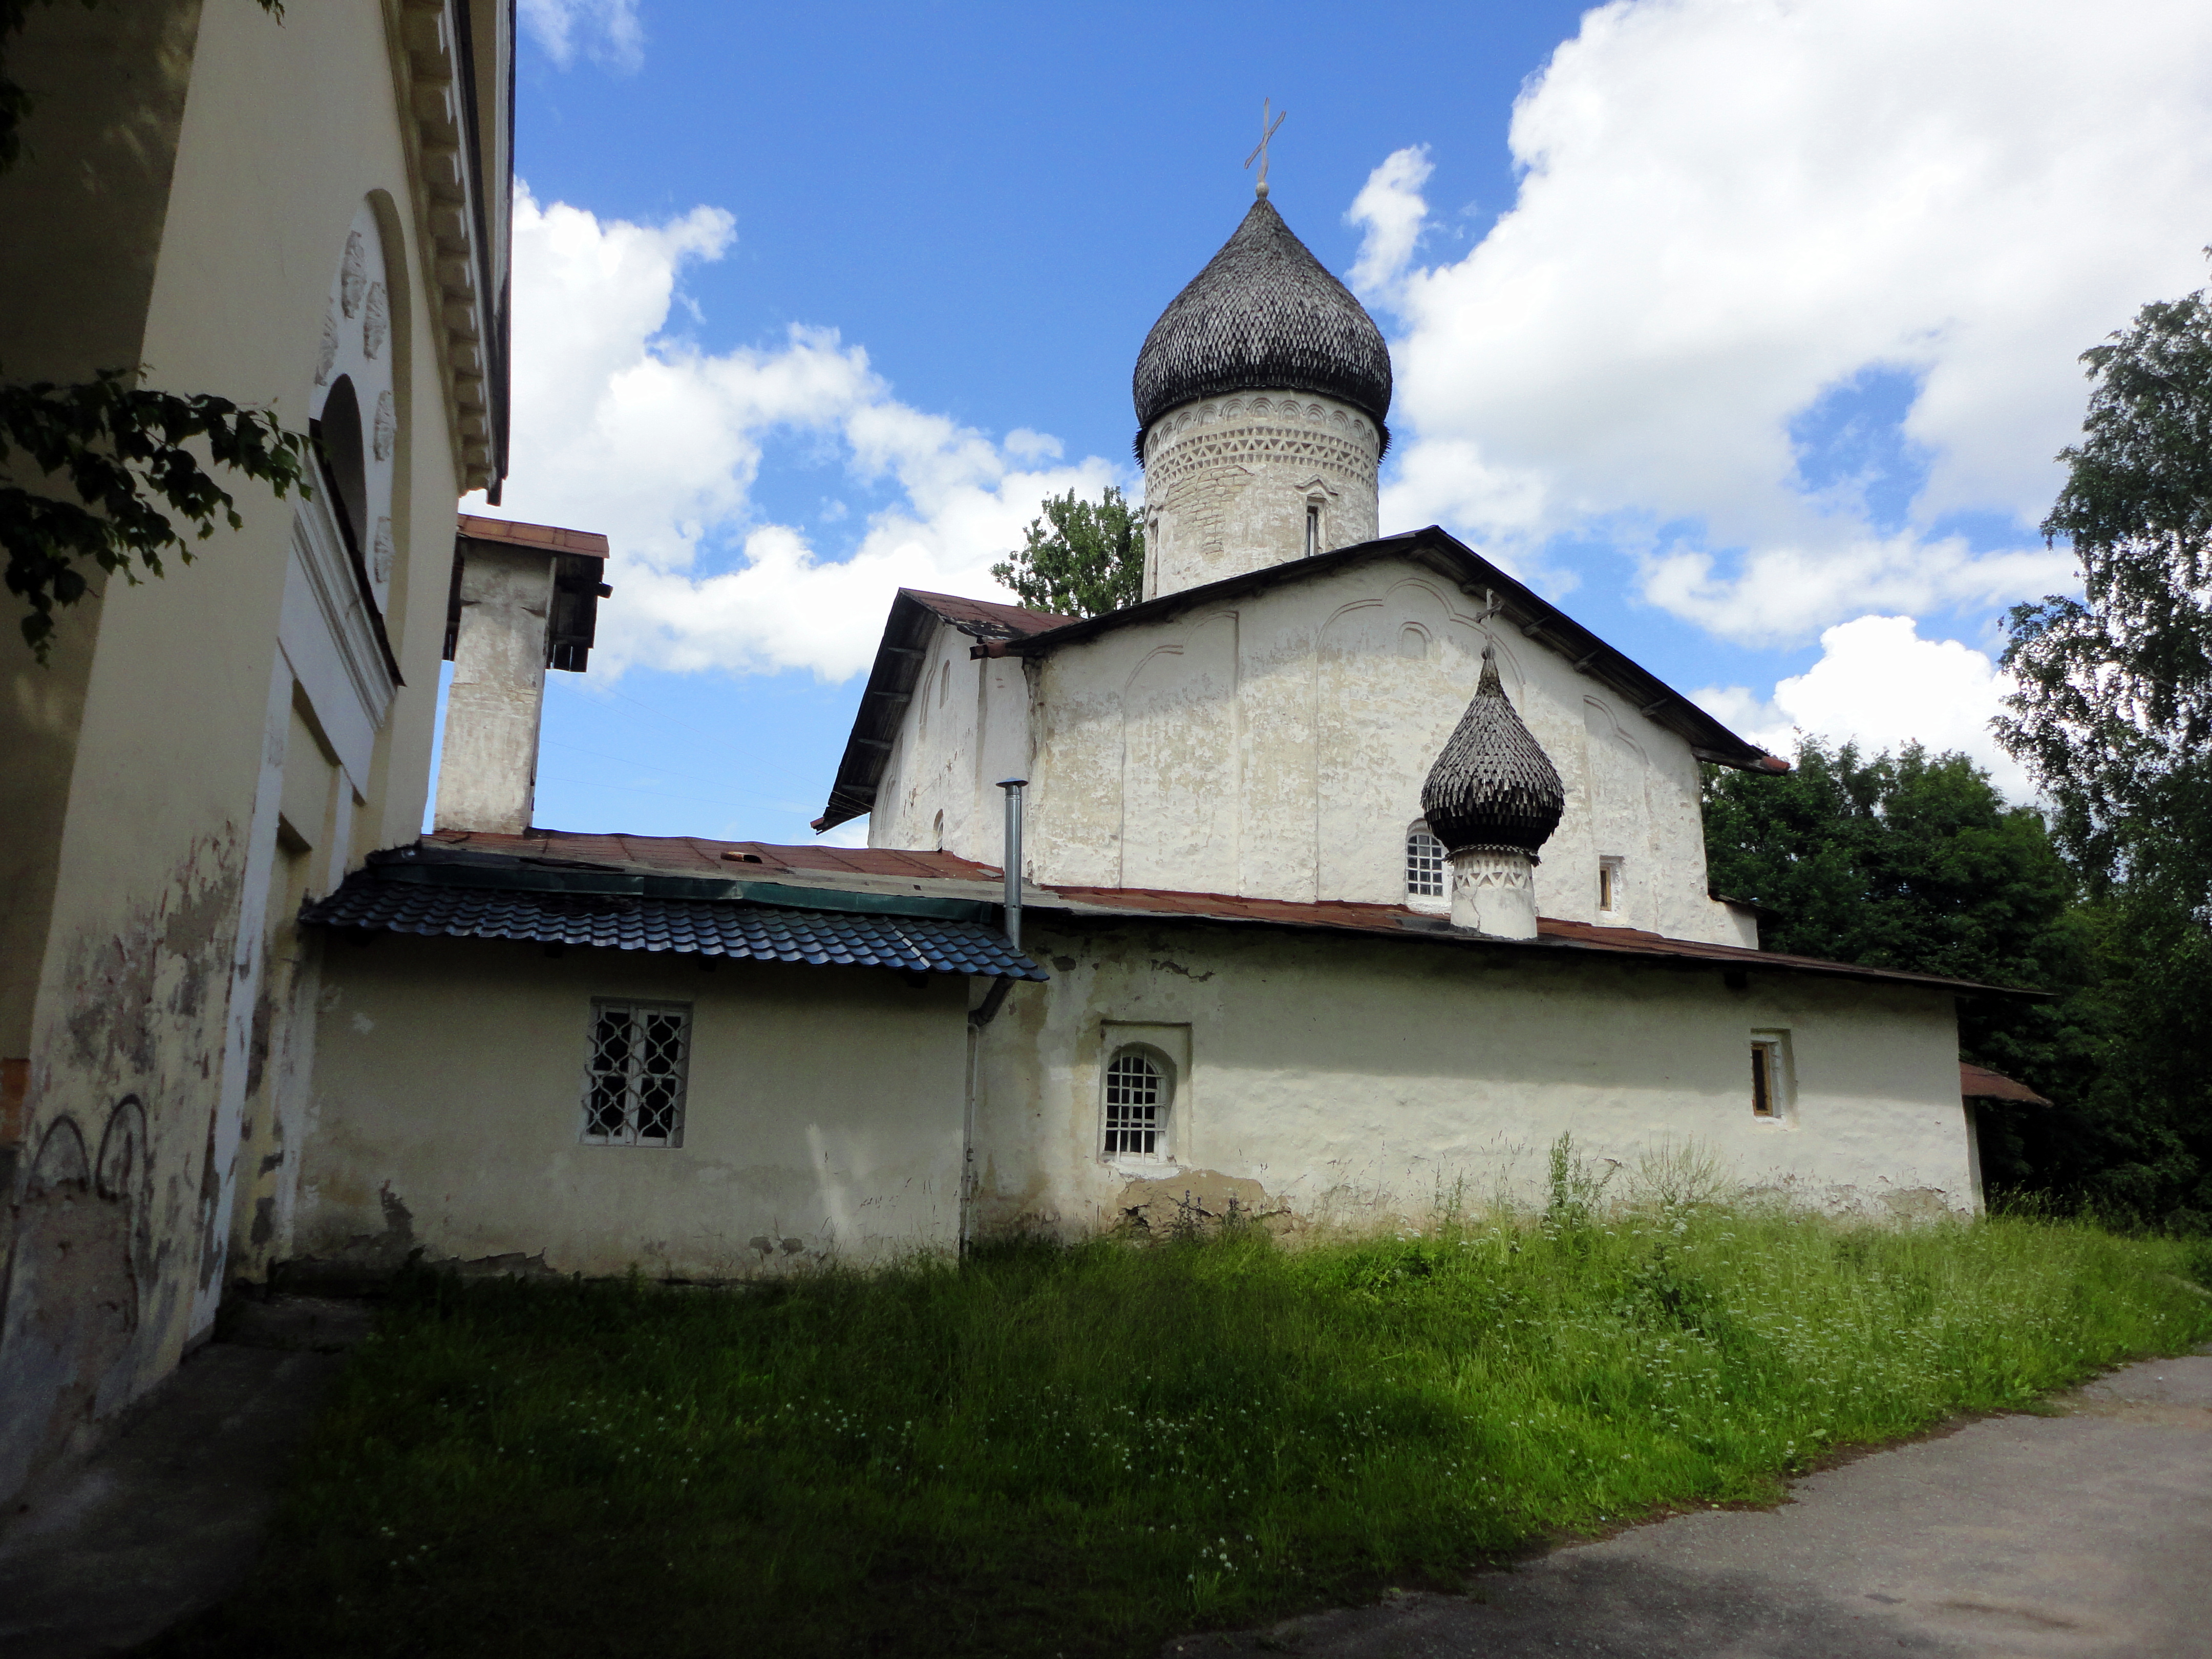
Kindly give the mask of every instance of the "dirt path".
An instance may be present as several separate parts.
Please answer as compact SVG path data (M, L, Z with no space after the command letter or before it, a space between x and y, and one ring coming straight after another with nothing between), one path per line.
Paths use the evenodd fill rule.
M1234 1650L1302 1654L1316 1659L1509 1659L1555 1654L1641 1659L1863 1659L1867 1655L1972 1655L1978 1659L2204 1659L2212 1654L2212 1354L2133 1365L2062 1400L2062 1417L2010 1416L1975 1422L1948 1435L1880 1453L1794 1483L1790 1501L1772 1511L1720 1511L1680 1516L1481 1577L1469 1595L1401 1595L1370 1607L1322 1613L1258 1632L1182 1638L1164 1650L1179 1659Z
M369 1311L361 1304L285 1297L234 1322L232 1340L211 1343L191 1356L132 1415L124 1430L87 1462L33 1483L0 1515L0 1659L80 1659L124 1653L231 1592L243 1579L261 1544L286 1458L312 1421L342 1349L367 1332Z

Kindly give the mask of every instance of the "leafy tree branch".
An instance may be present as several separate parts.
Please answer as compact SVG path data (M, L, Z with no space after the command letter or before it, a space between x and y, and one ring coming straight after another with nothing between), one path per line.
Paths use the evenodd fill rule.
M41 663L49 656L56 607L76 602L89 588L83 565L92 563L136 583L141 574L162 575L165 551L190 562L191 551L177 528L179 520L200 540L211 536L219 518L234 530L243 526L234 501L185 445L202 441L215 463L268 484L280 499L295 487L307 494L307 441L267 415L210 394L179 394L139 388L134 370L107 369L86 383L0 383L0 549L4 549L6 589L27 605L19 626ZM0 175L22 157L21 123L35 106L32 92L7 72L5 46L24 28L32 6L58 0L0 0ZM258 0L265 12L282 21L283 0Z
M1137 604L1142 596L1145 541L1140 509L1130 505L1115 487L1108 486L1098 502L1079 500L1073 490L1042 503L1043 515L1026 527L1024 546L991 568L993 576L1012 590L1028 607L1066 616L1086 617Z
M209 394L185 395L136 388L127 370L108 370L85 384L0 384L0 467L19 478L19 452L52 482L63 481L78 499L35 491L14 482L0 483L0 546L6 550L5 586L29 607L19 626L42 662L50 649L55 606L75 603L88 588L82 564L92 563L136 583L141 572L161 575L165 551L189 563L192 550L178 530L179 520L200 540L213 534L218 518L235 531L243 526L233 499L185 445L203 441L215 463L268 484L280 499L295 487L306 493L307 442L268 415Z

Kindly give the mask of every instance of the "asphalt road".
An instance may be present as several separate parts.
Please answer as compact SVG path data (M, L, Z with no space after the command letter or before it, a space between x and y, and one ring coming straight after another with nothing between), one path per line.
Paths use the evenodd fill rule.
M1667 1519L1475 1579L1467 1595L1394 1595L1377 1606L1316 1614L1261 1631L1182 1638L1164 1650L1177 1659L1232 1651L1290 1653L1321 1659L1504 1659L1564 1655L1646 1659L1863 1659L1870 1655L1975 1656L1977 1659L2212 1659L2212 1354L2133 1365L2060 1401L2064 1415L1992 1418L1802 1479L1775 1510L1703 1512Z

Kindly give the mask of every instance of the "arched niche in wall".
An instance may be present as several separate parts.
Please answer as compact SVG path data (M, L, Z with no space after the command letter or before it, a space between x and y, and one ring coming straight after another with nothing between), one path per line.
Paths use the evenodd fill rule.
M309 404L311 423L339 520L365 591L380 618L389 606L397 550L393 524L393 489L400 432L395 378L392 301L382 230L372 205L364 200L352 217L331 282Z

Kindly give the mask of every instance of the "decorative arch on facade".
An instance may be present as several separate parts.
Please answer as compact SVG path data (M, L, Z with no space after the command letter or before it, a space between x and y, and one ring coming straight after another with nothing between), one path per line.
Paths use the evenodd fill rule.
M352 216L331 285L309 402L310 429L317 442L351 558L378 617L388 615L398 557L393 501L401 435L392 288L386 255L385 235L374 204L365 198Z

